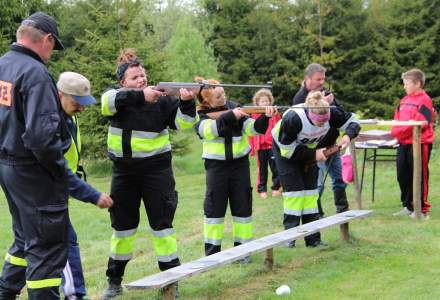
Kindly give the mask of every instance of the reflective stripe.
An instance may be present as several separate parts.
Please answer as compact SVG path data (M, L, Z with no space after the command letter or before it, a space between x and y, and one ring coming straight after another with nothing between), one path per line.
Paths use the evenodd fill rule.
M208 140L203 140L203 152L202 157L204 158L221 160L225 160L225 151L224 138L218 138L220 139ZM233 155L233 159L241 158L249 154L251 149L248 142L247 138L243 136L233 137L232 149Z
M285 208L284 209L284 214L288 215L301 216L302 214L302 209L300 210L292 210Z
M317 208L309 208L307 209L303 209L302 213L303 215L310 214L315 214L319 213L319 209Z
M121 231L114 230L111 238L111 242L110 257L116 260L127 260L131 258L133 251L137 228Z
M167 129L165 129L160 132L148 132L142 131L132 130L131 136L132 138L147 139L152 139L156 138L160 136L167 136L169 133ZM121 129L121 133L122 135L122 131Z
M178 258L177 253L173 253L169 255L159 255L157 256L157 260L160 262L169 262Z
M209 244L211 244L217 246L221 246L222 240L220 239L221 240L206 238L204 239L204 243Z
M31 289L37 289L51 287L56 287L61 285L61 278L51 278L53 279L34 280L26 280L27 287Z
M131 131L131 138L130 142L132 153L132 157L139 158L150 157L159 154L171 151L171 146L169 138L169 133L167 129L165 129L160 132L155 132L137 131L135 130ZM108 144L108 152L111 153L117 157L123 157L122 144L122 129L110 126L109 129L107 144Z
M253 219L252 216L248 217L239 217L233 216L233 222L242 223L242 224L251 223Z
M122 231L119 231L113 230L113 236L118 238L122 238L132 236L137 232L137 228L133 229L127 230Z
M126 254L120 254L110 253L110 257L115 260L122 261L130 260L133 256L133 254L132 253Z
M253 236L253 230L252 217L248 217L244 218L240 217L233 217L233 231L234 241L238 241L240 242L252 240Z
M115 100L118 91L116 90L109 90L102 95L101 100L101 111L102 115L107 116L111 116L115 114L116 113Z
M224 223L224 219L226 218L222 217L224 218L207 218L205 215L204 219L204 223L207 224L222 224Z
M198 122L199 118L197 114L193 117L186 115L181 112L180 108L178 108L176 115L175 121L175 125L177 129L186 129L191 128L194 124Z
M11 264L16 266L20 266L25 267L27 266L27 261L23 258L21 258L16 256L10 255L8 252L5 257L5 261L6 261Z
M304 191L300 190L302 191L296 191L284 192L282 193L283 197L300 197L304 195Z
M344 131L345 131L350 123L355 123L360 124L355 114L351 113L351 117L339 128Z
M244 121L242 129L242 133L248 136L252 136L258 134L255 129L254 124L255 126L255 120L251 118L248 118Z
M153 244L157 257L162 257L172 255L176 253L177 253L176 235L174 231L174 229L170 228L159 231L153 231Z
M171 145L168 145L163 148L148 152L149 153L143 152L132 152L132 157L135 158L142 158L154 156L159 154L171 151Z
M160 231L154 231L152 230L153 235L155 235L157 237L165 237L170 235L175 234L175 230L172 228L167 228L169 229L165 229Z

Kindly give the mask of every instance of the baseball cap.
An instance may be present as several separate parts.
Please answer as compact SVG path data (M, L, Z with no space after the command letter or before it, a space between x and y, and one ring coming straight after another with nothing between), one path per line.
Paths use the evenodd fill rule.
M55 45L54 49L61 50L65 49L59 38L59 35L56 22L53 18L45 13L41 12L37 12L22 21L21 25L33 27L42 31L46 33L51 33L55 41Z
M67 94L72 96L77 103L84 106L90 105L96 103L95 98L91 94L91 88L89 80L81 74L73 72L64 72L60 74L59 79L57 83L57 89Z

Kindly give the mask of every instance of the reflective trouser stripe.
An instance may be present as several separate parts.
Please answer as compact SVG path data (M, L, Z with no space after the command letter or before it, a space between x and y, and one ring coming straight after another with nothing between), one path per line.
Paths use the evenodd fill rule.
M205 243L207 243L215 245L221 245L223 235L224 227L224 218L206 218L205 216L204 223L204 237Z
M176 235L174 229L170 228L159 231L153 231L153 244L157 257L158 261L163 262L168 262L173 260L177 258L177 250Z
M132 230L118 231L114 230L111 240L111 244L110 257L116 260L129 260L132 256L136 234L136 229L130 229Z
M61 285L61 278L51 278L53 279L34 280L26 280L26 285L27 283L28 288L33 289L37 289L51 287L56 287Z
M311 214L318 213L318 205L317 201L319 196L317 188L313 190L308 190L289 192L283 192L284 208L284 213L288 215L293 215L300 216L306 214Z
M240 217L233 217L233 230L234 242L243 243L250 241L253 237L253 230L252 217L248 217L244 218Z
M6 261L11 264L14 265L18 266L27 267L27 261L24 259L19 257L13 256L8 253L7 253L5 257L5 261Z

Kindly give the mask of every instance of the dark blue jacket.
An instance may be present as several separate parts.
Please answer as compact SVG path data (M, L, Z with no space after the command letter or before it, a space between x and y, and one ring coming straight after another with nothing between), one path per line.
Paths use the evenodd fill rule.
M65 178L67 174L66 163L62 150L63 141L69 143L69 138L65 122L62 117L62 110L55 81L49 73L45 64L37 54L29 49L17 44L13 44L10 51L0 58L0 158L14 164L33 164L38 163L55 179Z

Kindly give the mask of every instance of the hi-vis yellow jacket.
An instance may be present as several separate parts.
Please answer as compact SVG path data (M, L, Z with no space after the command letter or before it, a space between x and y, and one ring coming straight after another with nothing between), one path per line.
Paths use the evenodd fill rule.
M160 97L157 102L153 103L145 102L144 95L142 90L132 90L110 89L105 92L101 98L101 106L102 114L110 118L111 122L109 127L107 143L109 156L114 161L120 160L149 158L162 154L170 152L171 148L168 129L183 129L190 128L198 121L198 117L196 113L194 100L182 101L177 98L168 96Z
M203 142L203 149L202 158L209 159L227 161L240 158L249 154L250 149L248 137L258 134L265 134L268 124L269 118L262 114L257 120L247 117L237 120L232 111L225 112L218 119L214 120L205 115L211 111L209 109L204 111L199 111L200 121L195 125L195 129L198 135ZM226 109L232 109L239 106L231 101L226 101Z

